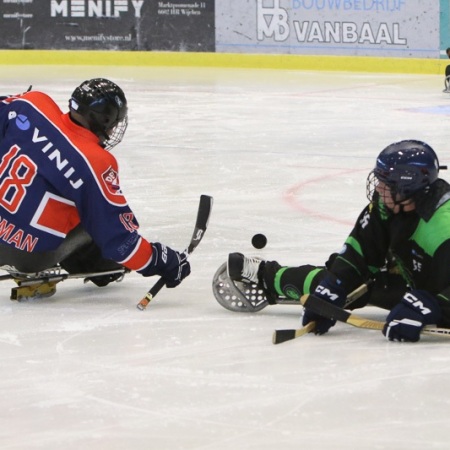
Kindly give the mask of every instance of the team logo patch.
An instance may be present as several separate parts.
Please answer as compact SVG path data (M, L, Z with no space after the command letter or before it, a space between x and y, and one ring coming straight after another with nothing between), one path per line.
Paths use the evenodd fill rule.
M19 129L25 131L29 129L31 125L30 121L29 120L26 115L19 114L16 119L16 124Z
M122 193L120 189L118 174L112 167L109 167L102 175L102 179L104 182L107 190L113 195L122 195Z
M10 120L14 120L15 118L15 123L18 128L23 131L24 131L28 130L31 126L31 124L27 116L26 116L22 114L18 114L14 111L10 111L8 115L8 119Z
M300 299L300 292L297 287L296 287L292 285L287 285L284 287L284 291L287 297L292 299L296 299L296 300Z

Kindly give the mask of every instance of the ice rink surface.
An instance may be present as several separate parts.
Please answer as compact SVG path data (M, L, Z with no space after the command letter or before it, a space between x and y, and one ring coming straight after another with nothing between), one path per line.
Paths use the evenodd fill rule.
M325 336L308 335L276 346L271 341L273 329L300 327L301 307L275 305L254 314L229 312L217 303L211 289L212 276L230 252L239 251L288 264L322 264L331 252L339 250L365 202L365 179L381 149L400 139L421 139L437 151L442 164L450 164L450 95L442 93L444 77L432 76L219 69L3 66L0 78L1 94L22 93L30 85L53 96L65 112L71 91L87 78L106 77L118 83L128 96L130 125L124 140L114 151L121 167L121 185L146 237L183 250L191 237L200 194L212 195L215 201L209 228L200 246L191 257L192 275L176 289L163 289L143 313L135 306L156 280L130 274L123 282L100 288L77 281L62 282L52 298L18 303L8 300L12 282L2 282L0 301L0 448L4 450L150 450L449 449L450 401L450 340L426 337L416 344L388 343L381 333L338 324ZM265 249L257 251L251 247L251 236L263 232L269 240ZM357 314L382 320L386 312L366 307Z

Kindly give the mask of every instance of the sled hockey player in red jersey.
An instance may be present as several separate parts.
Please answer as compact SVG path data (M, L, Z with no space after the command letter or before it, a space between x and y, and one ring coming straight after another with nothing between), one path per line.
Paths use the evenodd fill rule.
M407 140L391 144L381 152L367 179L367 196L370 202L361 213L341 252L332 256L323 268L305 264L298 267L285 267L274 261L265 261L235 253L229 254L227 270L224 264L216 273L213 288L217 300L228 309L246 311L260 309L269 303L293 303L305 294L311 294L337 306L351 309L360 308L368 304L389 310L382 333L390 340L415 342L419 340L421 331L427 324L450 328L450 185L438 177L440 167L436 154L428 144L420 141ZM301 325L315 321L314 334L325 334L336 322L318 315L305 307ZM370 279L369 291L351 304L346 303L348 294Z
M0 97L0 266L19 279L23 277L33 279L33 275L62 269L71 274L96 274L87 278L100 287L123 277L124 273L133 270L145 276L160 275L166 282L166 287L176 287L191 271L185 254L176 251L160 243L150 242L140 235L138 223L120 188L117 161L109 151L122 141L127 125L127 101L121 88L107 79L95 78L84 82L74 90L69 101L69 112L63 113L54 101L44 93L30 90L22 94ZM41 284L18 294L16 298L54 294L54 283Z

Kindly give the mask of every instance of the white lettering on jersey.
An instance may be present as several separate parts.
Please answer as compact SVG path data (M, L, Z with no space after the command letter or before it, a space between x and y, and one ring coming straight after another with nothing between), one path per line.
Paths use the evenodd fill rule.
M369 212L366 212L360 221L360 224L363 229L367 226L369 222L370 216Z
M28 252L32 252L38 242L38 238L34 237L30 234L27 234L23 229L17 228L14 224L10 223L4 218L0 217L0 239L8 244L13 246L18 249L27 251Z
M62 159L61 153L59 149L55 148L53 143L45 136L41 135L39 129L36 127L34 130L32 140L33 143L39 143L48 142L41 149L42 153L46 154L49 160L54 162L57 169L67 178L74 189L78 189L84 182L81 178L75 181L72 176L75 174L75 169L71 166L66 169L66 167L70 162L66 159ZM50 152L51 148L53 150Z
M413 260L413 270L417 272L421 272L422 267L422 263L414 259Z

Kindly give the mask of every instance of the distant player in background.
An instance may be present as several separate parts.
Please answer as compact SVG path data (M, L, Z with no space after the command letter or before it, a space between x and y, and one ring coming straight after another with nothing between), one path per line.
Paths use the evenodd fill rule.
M166 281L167 287L176 287L191 271L185 255L160 243L150 242L140 235L138 223L120 188L117 162L110 150L122 141L128 121L127 101L121 88L108 79L96 78L84 82L75 89L69 101L69 112L63 113L54 101L43 92L31 91L17 95L0 97L0 266L12 267L19 272L37 272L58 264L70 273L92 273L123 268L136 271L144 276L161 275ZM89 280L102 287L123 275L119 273L93 277Z
M450 64L446 66L445 73L445 78L444 85L445 83L445 88L443 91L443 92L448 93L450 93ZM450 48L447 48L446 51L447 56L450 58Z
M324 267L305 265L297 267L282 266L278 262L246 257L239 253L231 253L228 258L228 275L231 280L255 283L265 291L268 301L273 303L277 297L299 299L301 295L311 293L342 308L349 293L370 279L374 280L367 293L350 306L352 310L369 304L390 310L382 333L390 340L418 342L423 326L431 324L450 328L450 185L438 177L440 166L434 150L423 141L407 140L388 145L378 156L375 167L367 177L367 195L370 202L361 213L341 252L333 255ZM315 320L315 334L325 334L336 322L316 315L306 308L302 320L303 326Z

